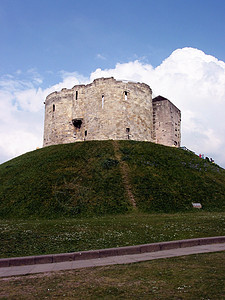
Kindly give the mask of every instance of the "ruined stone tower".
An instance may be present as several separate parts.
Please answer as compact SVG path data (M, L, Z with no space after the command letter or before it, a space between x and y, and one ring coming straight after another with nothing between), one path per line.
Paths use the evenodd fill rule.
M45 103L44 145L45 146L56 144L69 143L88 140L124 140L128 139L140 141L149 141L171 146L180 146L180 111L167 99L160 96L152 100L152 92L148 84L124 81L117 81L112 77L95 79L92 84L82 85L77 85L70 89L63 89L59 92L54 92L47 96Z

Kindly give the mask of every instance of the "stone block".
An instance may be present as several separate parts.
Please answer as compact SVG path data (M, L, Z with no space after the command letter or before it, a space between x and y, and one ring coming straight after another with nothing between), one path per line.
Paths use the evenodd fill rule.
M121 247L117 249L118 256L119 255L126 255L135 254L139 254L140 252L140 246L130 246L126 247Z
M83 260L92 259L99 258L99 250L92 250L94 251L89 251L75 252L74 254L74 258L75 262L77 260Z
M35 256L26 256L28 257L24 257L10 258L9 261L9 265L10 267L13 266L31 265L32 265L36 262L34 262Z
M224 243L225 241L225 236L217 236L219 237L214 237L200 238L199 241L199 245L213 244L220 243Z
M180 242L178 241L172 241L170 242L164 242L160 243L160 249L162 250L166 250L180 248Z
M160 251L160 245L162 244L158 243L151 243L153 244L140 245L140 253L152 252L159 251Z
M118 249L116 248L112 248L110 249L105 249L99 250L99 258L113 256L117 256L118 254Z
M41 256L36 256L34 259L34 263L37 264L45 264L52 263L53 261L53 255L39 255Z
M187 247L198 246L199 244L199 239L191 239L187 240L180 240L180 247L183 248Z
M9 267L9 259L5 258L7 259L2 258L4 259L0 259L0 268L5 267Z
M58 254L52 255L53 259L53 263L62 262L69 261L73 261L74 259L74 253L61 253L63 254Z

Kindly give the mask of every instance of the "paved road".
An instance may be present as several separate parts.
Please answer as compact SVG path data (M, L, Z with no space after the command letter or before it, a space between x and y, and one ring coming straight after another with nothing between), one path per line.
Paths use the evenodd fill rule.
M18 266L6 267L0 268L0 277L4 277L20 275L26 275L36 273L75 269L102 266L120 264L126 264L157 259L173 257L193 254L213 252L221 251L225 251L225 243L218 243L220 244L215 244L196 246L184 248L179 248L146 253L116 256L84 260L72 261L60 262L58 263L40 264L22 266Z

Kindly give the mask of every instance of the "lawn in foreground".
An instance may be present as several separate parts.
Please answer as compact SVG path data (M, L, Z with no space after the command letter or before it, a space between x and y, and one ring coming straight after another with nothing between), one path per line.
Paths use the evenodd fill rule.
M122 215L73 219L66 218L62 219L46 220L0 220L0 257L2 258L22 256L61 253L124 246L175 240L225 235L225 212L208 212L198 211L194 213L158 214L139 213L139 212Z
M68 271L64 271L33 275L0 279L0 295L1 299L101 299L203 299L224 299L225 291L224 278L224 266L225 252L212 253L192 255L131 264L125 265L119 265L91 268Z

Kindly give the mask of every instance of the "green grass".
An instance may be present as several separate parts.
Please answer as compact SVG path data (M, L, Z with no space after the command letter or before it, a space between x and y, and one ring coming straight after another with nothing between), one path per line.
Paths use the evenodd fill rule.
M96 216L100 215L129 213L132 208L126 192L122 178L120 163L116 158L112 141L94 141L46 147L23 155L0 165L0 218L47 218ZM208 162L189 152L148 142L118 141L122 160L128 164L128 172L130 183L139 211L152 212L168 212L193 211L192 202L201 202L204 211L225 211L225 170L216 165Z
M97 215L111 213L123 213L128 211L130 207L129 200L126 198L119 167L115 160L111 142L89 142L85 143L80 143L47 147L42 149L31 152L10 161L0 166L0 217L28 217L33 216L53 218L61 216L78 216Z
M106 248L124 246L184 239L225 235L225 212L206 212L198 211L194 213L158 214L152 214L135 212L130 214L92 217L75 219L68 218L49 220L42 219L32 220L8 220L4 219L0 220L0 258L45 254L70 252Z
M171 258L125 265L118 265L59 272L16 277L5 279L0 279L0 298L5 299L107 299L185 299L195 300L202 299L213 299L217 300L224 299L225 292L224 277L224 266L221 262L225 259L225 252L217 252L219 253L202 254Z
M225 170L214 164L200 158L194 154L183 150L145 142L132 142L121 141L120 145L123 155L122 159L128 163L129 167L129 173L132 186L137 203L139 209L150 212L169 212L186 211L192 209L192 202L200 202L205 210L213 211L225 209Z

